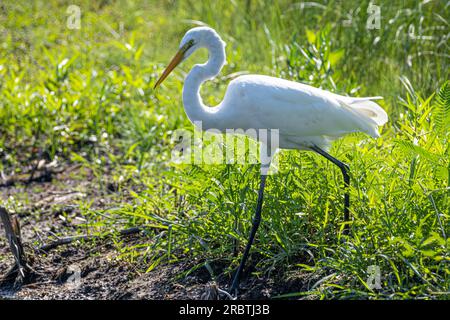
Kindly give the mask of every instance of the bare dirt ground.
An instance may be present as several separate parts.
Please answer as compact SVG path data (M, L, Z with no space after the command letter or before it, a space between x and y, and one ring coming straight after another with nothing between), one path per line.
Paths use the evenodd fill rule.
M30 263L36 274L31 282L15 288L11 284L0 287L0 299L211 299L226 298L223 294L219 294L217 288L226 289L231 281L229 273L222 272L226 267L219 262L212 265L221 275L214 282L207 269L202 267L187 275L179 276L189 270L198 263L187 259L168 265L161 265L147 273L148 265L142 261L130 262L119 257L119 253L111 238L99 238L92 241L78 241L57 247L45 252L36 249L56 238L55 234L69 236L79 234L79 225L86 222L79 212L80 200L91 203L92 208L106 208L109 204L108 195L99 192L96 184L91 182L94 178L89 171L78 166L72 166L52 174L44 169L35 173L32 178L28 176L5 179L0 188L0 198L7 203L10 196L19 201L20 206L12 209L20 219L22 238ZM285 293L303 291L312 280L300 274L287 276L282 273L258 278L247 273L243 277L239 299L263 299ZM0 230L0 275L4 275L14 263L1 225ZM119 236L123 246L129 246L148 243L152 240L144 231ZM127 201L125 193L120 201Z

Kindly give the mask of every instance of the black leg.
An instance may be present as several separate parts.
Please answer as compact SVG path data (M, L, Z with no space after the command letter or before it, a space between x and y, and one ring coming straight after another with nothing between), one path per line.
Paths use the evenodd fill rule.
M261 177L260 187L258 195L257 205L255 215L253 219L253 223L248 242L243 255L239 266L234 276L231 288L230 293L233 294L237 292L239 286L240 278L242 271L245 265L247 259L258 228L261 221L261 214L265 184L266 179L266 175L262 174Z
M348 224L349 220L349 209L350 201L349 192L348 188L349 188L350 177L348 173L349 169L350 169L348 165L340 161L329 154L317 146L313 146L311 149L324 157L339 167L342 173L344 180L345 189L344 208L344 220L345 224L343 232L347 235L349 232L349 228Z

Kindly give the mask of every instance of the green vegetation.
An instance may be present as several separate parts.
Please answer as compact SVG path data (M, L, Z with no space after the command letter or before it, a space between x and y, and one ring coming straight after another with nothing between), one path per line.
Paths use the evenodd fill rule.
M237 238L241 250L245 243L256 201L259 167L252 165L177 165L170 162L173 130L192 127L182 109L181 94L184 75L193 65L206 60L206 52L200 52L184 63L157 92L152 89L158 75L176 50L184 32L202 22L216 29L227 43L227 64L219 77L206 85L202 93L205 101L212 106L222 99L228 81L240 71L278 76L307 83L340 93L358 96L385 96L381 104L389 114L390 120L376 141L362 134L352 134L335 143L330 153L351 166L351 237L342 236L343 187L339 170L313 153L284 151L280 155L280 173L268 178L262 223L253 248L256 275L270 275L273 270L315 275L309 291L285 293L289 296L309 296L313 298L447 298L450 287L450 159L449 6L445 1L378 1L381 9L381 29L366 30L368 1L330 1L326 3L257 0L231 1L76 1L81 9L81 30L67 28L67 9L72 2L55 1L2 1L0 7L0 170L8 175L29 171L31 162L41 159L63 163L80 163L94 171L100 192L108 196L107 183L113 183L117 191L114 208L100 210L85 202L79 206L89 223L80 228L80 232L102 233L112 228L147 224L153 231L153 241L146 246L123 248L117 243L124 259L145 259L149 271L159 265L196 257L200 267L221 260L233 270L240 258L231 256ZM381 289L370 289L366 283L370 265L379 265L382 277ZM8 207L18 206L20 199L8 199ZM132 195L132 201L121 200L121 195Z

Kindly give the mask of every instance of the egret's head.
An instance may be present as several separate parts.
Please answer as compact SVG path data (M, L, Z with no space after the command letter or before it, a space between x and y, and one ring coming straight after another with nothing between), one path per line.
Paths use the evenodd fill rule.
M190 29L184 36L181 41L180 46L178 51L164 71L156 83L154 88L158 87L167 77L171 72L174 69L184 60L190 56L193 52L200 48L207 47L213 45L217 43L224 45L224 43L214 29L207 27L195 27L197 28Z

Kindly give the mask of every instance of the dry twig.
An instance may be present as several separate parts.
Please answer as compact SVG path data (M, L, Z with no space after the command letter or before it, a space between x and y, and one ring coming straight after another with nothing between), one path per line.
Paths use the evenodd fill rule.
M15 263L14 265L0 281L1 284L5 284L5 282L9 282L13 280L15 285L25 283L23 282L28 282L32 273L31 269L28 265L26 255L22 243L21 238L20 225L18 219L15 217L11 218L8 212L4 207L0 207L0 217L5 229L5 233L12 253L14 257Z
M45 244L38 248L37 250L43 252L47 252L52 249L56 248L62 245L66 245L79 240L88 241L101 238L101 236L88 235L84 234L85 235L67 236L69 237L60 238L51 242L47 244ZM121 235L128 235L135 234L140 232L144 229L143 228L137 227L131 227L133 228L124 229L119 231L120 236Z

